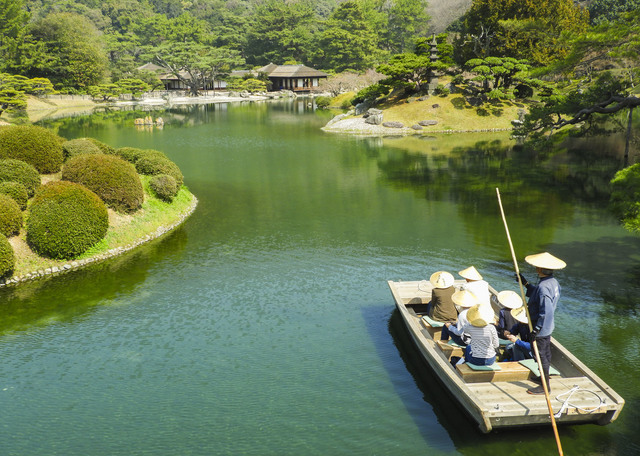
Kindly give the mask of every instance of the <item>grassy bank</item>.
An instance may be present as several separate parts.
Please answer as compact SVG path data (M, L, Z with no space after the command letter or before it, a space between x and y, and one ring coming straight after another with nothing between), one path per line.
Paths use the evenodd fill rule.
M150 176L140 176L143 182L145 193L145 200L141 209L130 215L119 214L109 209L109 228L105 238L82 255L76 260L82 260L99 257L114 249L123 248L138 243L142 240L155 238L158 231L166 227L170 227L180 222L189 212L197 201L195 197L186 187L182 188L174 199L172 203L163 202L151 194L149 187ZM26 242L26 232L23 227L19 235L9 239L16 256L16 265L13 277L21 277L34 272L71 263L74 260L56 260L40 257L30 249ZM56 176L45 176L49 180L58 178ZM28 209L24 219L28 218Z

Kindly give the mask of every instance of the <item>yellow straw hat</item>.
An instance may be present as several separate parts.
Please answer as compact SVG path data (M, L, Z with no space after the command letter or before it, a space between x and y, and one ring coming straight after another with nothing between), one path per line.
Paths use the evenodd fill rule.
M511 315L519 322L525 324L529 323L528 322L527 316L525 308L522 305L521 307L512 309L511 311Z
M538 267L545 269L553 270L562 269L566 267L566 263L560 259L554 256L547 252L531 255L525 257L525 261L533 266Z
M431 275L429 280L435 288L448 288L454 284L454 279L453 275L448 272L444 271L438 271Z
M467 318L471 325L478 327L483 327L495 321L495 314L491 306L483 304L479 304L470 308L467 314Z
M505 307L511 309L515 309L521 307L523 303L521 297L515 292L510 290L506 290L498 293L498 301Z
M462 277L466 279L473 280L482 280L483 278L479 273L473 265L457 273Z
M461 307L465 308L469 308L480 303L476 295L466 290L461 290L454 293L452 297L453 302Z

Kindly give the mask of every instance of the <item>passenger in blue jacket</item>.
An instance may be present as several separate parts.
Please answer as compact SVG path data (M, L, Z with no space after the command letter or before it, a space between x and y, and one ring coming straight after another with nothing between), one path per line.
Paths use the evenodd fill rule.
M530 341L535 340L540 355L543 371L549 391L551 390L549 382L549 369L551 361L551 345L550 340L554 327L554 315L560 295L560 287L558 282L553 276L554 270L562 269L567 266L565 262L546 252L525 257L525 261L535 267L539 278L538 285L532 285L520 274L520 278L527 291L529 313L533 329L531 333ZM528 390L529 394L545 394L542 385Z

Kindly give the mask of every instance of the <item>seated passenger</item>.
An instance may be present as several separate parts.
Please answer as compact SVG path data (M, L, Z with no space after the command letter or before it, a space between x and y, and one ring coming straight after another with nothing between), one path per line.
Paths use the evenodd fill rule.
M510 290L506 290L498 293L498 300L503 307L499 312L498 318L497 331L499 338L507 340L507 335L511 329L517 324L517 320L512 315L511 310L522 307L522 298L515 292Z
M445 322L455 322L457 318L457 312L452 297L455 291L454 285L454 279L453 275L445 271L439 271L431 275L429 280L433 286L432 295L428 310L429 317L436 321Z
M467 315L469 308L479 303L478 298L472 293L466 290L461 290L453 293L452 300L456 306L462 309L458 316L456 324L447 322L442 329L441 334L441 340L448 340L450 336L454 342L459 345L464 346L468 345L470 338L469 334L465 333L462 328L468 323Z
M517 361L534 358L531 352L531 346L529 342L530 338L530 332L525 308L523 306L511 310L512 315L516 321L516 324L512 327L510 331L505 331L508 339L512 343L506 346L507 356L508 360Z
M470 335L471 339L465 350L465 354L464 358L466 362L476 365L490 365L495 362L499 343L496 329L493 323L495 322L495 314L493 310L490 306L483 304L479 304L470 308L467 314L468 323L463 327L463 331Z
M479 273L473 265L457 273L466 280L466 283L462 285L461 289L465 289L471 292L478 297L480 303L486 304L490 304L490 299L489 286L488 284Z

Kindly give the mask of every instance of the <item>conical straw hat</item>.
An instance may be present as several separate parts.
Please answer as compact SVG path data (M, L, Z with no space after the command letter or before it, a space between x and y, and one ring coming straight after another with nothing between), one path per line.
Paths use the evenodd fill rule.
M469 308L477 304L479 304L479 300L476 295L471 292L467 290L461 290L454 293L452 297L453 302L461 307L465 308Z
M432 285L436 288L447 288L453 285L455 280L452 274L448 272L444 271L439 271L432 274L429 279Z
M554 256L547 252L531 255L525 257L525 261L530 264L536 267L553 270L562 269L566 267L566 263L560 259Z
M520 306L522 307L511 309L511 314L517 321L521 323L526 324L528 323L527 315L524 306Z
M518 308L522 306L522 299L516 292L509 290L505 290L498 293L498 301L505 307L510 309L514 309Z
M471 266L459 272L458 274L462 277L466 279L473 280L482 280L483 278L479 273L474 266Z
M471 325L478 327L483 327L495 321L495 314L493 310L489 305L480 304L474 306L470 308L467 314L467 318Z

